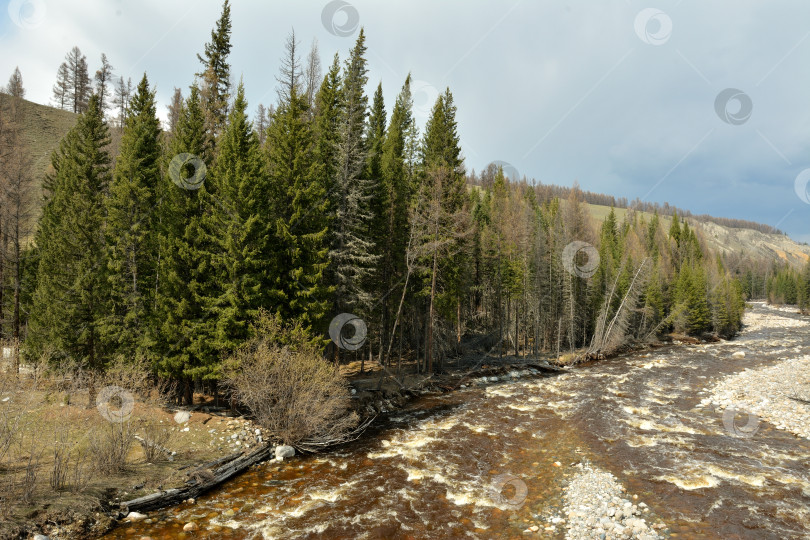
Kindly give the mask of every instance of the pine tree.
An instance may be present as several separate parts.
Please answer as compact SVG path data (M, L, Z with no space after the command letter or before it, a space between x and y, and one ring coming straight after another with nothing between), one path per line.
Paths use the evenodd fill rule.
M25 90L23 86L23 82L21 74L19 67L15 67L15 69L9 79L9 82L6 88L6 92L13 97L23 99L25 94Z
M396 295L390 295L392 287L400 282L405 273L405 254L409 235L408 212L410 200L410 194L405 151L407 132L412 120L412 101L409 75L406 80L392 110L391 121L385 134L378 165L380 178L374 201L375 220L372 229L380 260L379 282L377 296L382 298L381 330L382 334L382 349L387 351L387 340L392 317L390 298L395 299Z
M156 287L155 312L150 330L150 344L154 354L155 365L159 374L183 381L185 403L191 404L192 392L191 378L200 373L215 373L219 358L216 348L216 319L208 307L210 299L216 295L216 277L212 271L209 236L205 229L210 197L207 193L208 178L204 179L200 189L185 189L178 184L172 174L196 173L201 171L168 171L162 179L165 195L158 208L159 279ZM192 85L189 96L179 109L175 134L169 143L166 161L170 161L180 154L196 155L205 164L210 165L210 150L207 146L204 115L200 106L199 89Z
M249 336L249 325L270 293L266 287L272 267L267 255L268 229L273 216L268 213L267 204L271 200L267 183L267 177L259 145L246 114L247 101L244 96L244 87L240 82L233 105L219 143L219 147L212 171L212 182L210 187L213 203L206 227L206 234L214 249L211 255L214 275L218 288L215 295L207 300L209 308L216 318L216 341L214 345L220 355L232 351ZM216 370L205 364L193 372L194 377L216 378Z
M130 103L130 112L124 127L120 153L117 159L107 203L107 220L106 233L108 248L108 263L111 304L104 330L107 339L118 353L130 357L143 350L147 325L152 309L156 276L157 239L155 232L155 210L159 197L158 191L161 178L161 126L156 114L155 92L149 88L148 78L144 74Z
M274 258L273 290L276 297L270 299L283 319L299 320L306 327L321 326L329 304L328 294L332 291L325 285L324 272L328 265L328 238L327 193L325 163L315 161L316 139L310 117L307 95L302 88L299 77L298 60L295 51L295 37L291 34L286 45L287 54L282 66L280 102L268 132L268 154L274 222L272 226L273 243L269 248L268 257Z
M211 33L211 40L205 44L203 56L197 56L203 67L203 71L197 74L202 80L201 104L206 115L208 133L211 139L215 140L221 132L225 123L228 112L228 104L231 86L230 77L230 66L227 61L231 48L231 27L230 4L229 0L225 0L223 6L221 15Z
M681 235L681 230L679 220L676 212L674 212L671 220L671 224L669 232L669 237L675 241L677 245L680 245Z
M366 49L364 32L362 28L355 45L345 64L341 92L342 99L337 160L337 182L332 194L332 207L336 210L332 237L333 241L330 253L331 275L335 280L335 307L337 311L363 311L371 307L373 297L364 286L372 275L376 259L373 242L367 236L367 225L373 216L368 206L372 193L372 186L363 173L367 156L367 142L365 138L365 124L368 111L368 99L363 90L368 80L365 56Z
M328 206L326 210L327 224L330 228L334 226L336 208L337 204L331 204L337 188L337 181L339 166L340 134L340 124L343 110L342 87L339 59L336 53L332 65L322 81L315 99L315 113L313 129L315 141L314 153L316 162L319 167L319 181L326 188Z
M432 247L428 251L429 282L424 285L429 296L427 334L427 358L428 370L432 370L434 348L433 337L437 308L441 306L446 317L455 319L460 334L458 315L464 288L462 274L466 264L463 240L469 230L469 217L465 204L468 200L466 193L466 181L455 117L456 111L452 95L448 88L437 100L427 124L424 140L423 175L418 191L430 199L427 234L421 241Z
M65 137L52 158L53 173L45 182L46 198L35 241L39 252L39 265L30 326L31 353L35 354L48 350L55 352L57 358L70 358L91 371L101 369L106 359L99 330L106 306L107 286L104 277L104 237L102 227L104 219L104 196L110 179L108 154L109 134L98 99L91 96L86 112L79 119L76 125ZM96 400L91 388L90 405Z

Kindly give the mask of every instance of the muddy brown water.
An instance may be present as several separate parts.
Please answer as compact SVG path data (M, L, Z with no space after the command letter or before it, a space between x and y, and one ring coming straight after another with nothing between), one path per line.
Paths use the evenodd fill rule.
M734 342L671 347L579 367L557 376L515 378L496 382L476 380L470 387L450 394L424 397L382 421L362 440L332 452L259 467L190 504L149 514L149 523L125 524L111 532L107 538L405 538L520 538L531 524L541 527L534 537L565 538L565 524L546 530L552 516L562 516L563 489L578 463L587 462L612 472L627 489L652 508L648 521L666 523L665 536L673 538L776 539L810 538L810 442L760 421L752 438L733 435L724 424L722 411L702 402L714 385L729 374L810 353L810 326L784 329L775 324L745 331ZM753 313L797 320L799 316L754 303ZM186 533L181 528L189 521L197 522L199 530ZM733 351L746 351L746 358L732 358ZM749 419L737 417L738 425Z

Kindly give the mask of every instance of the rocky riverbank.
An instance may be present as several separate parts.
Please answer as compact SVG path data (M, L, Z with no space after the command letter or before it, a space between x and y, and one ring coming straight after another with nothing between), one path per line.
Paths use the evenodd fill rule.
M665 525L660 522L650 524L651 519L650 510L644 502L638 500L637 495L628 495L612 474L595 468L587 464L580 463L575 466L579 470L564 490L565 504L564 510L567 515L567 527L566 538L571 540L612 539L625 539L652 540L661 538L656 531L664 529Z
M770 306L769 311L764 313L748 310L744 316L745 332L740 339L724 343L725 348L735 349L730 355L731 360L744 358L749 344L756 332L766 332L769 337L774 330L790 329L790 335L769 339L760 345L780 355L777 363L752 369L746 369L727 377L711 389L708 397L700 401L703 407L712 405L723 412L723 423L730 434L742 437L754 437L763 421L802 438L810 439L810 356L801 355L802 350L799 346L799 335L793 332L806 332L810 322L806 319L781 316L780 313L797 313L794 306Z
M710 397L703 400L702 405L712 404L724 411L723 420L727 430L735 435L745 437L754 437L761 421L766 421L779 429L785 430L805 439L810 439L810 356L803 357L784 360L775 365L754 369L748 369L727 378L714 388Z

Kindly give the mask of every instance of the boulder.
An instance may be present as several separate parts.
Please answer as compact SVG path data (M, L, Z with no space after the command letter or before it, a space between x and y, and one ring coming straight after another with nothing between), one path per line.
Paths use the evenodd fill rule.
M295 450L292 446L282 445L275 448L275 455L276 459L280 461L286 458L295 456Z

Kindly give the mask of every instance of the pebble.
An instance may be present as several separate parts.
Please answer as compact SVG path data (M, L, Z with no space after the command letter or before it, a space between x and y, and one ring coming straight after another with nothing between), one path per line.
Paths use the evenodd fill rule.
M634 504L626 498L625 491L613 475L586 464L576 464L577 472L564 490L565 512L568 516L566 536L567 540L591 540L597 538L630 538L652 540L662 538L641 518L632 517L639 512L638 508L645 503ZM637 500L639 496L633 495L630 499ZM558 518L557 524L566 521Z
M810 355L797 358L782 360L777 363L754 369L748 369L725 378L712 389L710 396L704 400L704 405L712 404L722 411L718 420L721 427L734 431L734 426L747 428L748 432L738 431L729 434L737 436L755 436L756 432L761 426L761 420L765 420L777 428L806 439L810 439L810 405L796 400L810 400Z
M194 531L198 529L198 525L194 522L189 522L184 525L183 530L186 531Z

